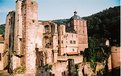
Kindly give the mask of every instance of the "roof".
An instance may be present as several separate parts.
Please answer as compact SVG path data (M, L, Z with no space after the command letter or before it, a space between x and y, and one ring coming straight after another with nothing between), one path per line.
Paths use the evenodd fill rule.
M77 19L78 20L82 18L76 14L78 13L75 11L74 14L75 15L70 18L73 19Z

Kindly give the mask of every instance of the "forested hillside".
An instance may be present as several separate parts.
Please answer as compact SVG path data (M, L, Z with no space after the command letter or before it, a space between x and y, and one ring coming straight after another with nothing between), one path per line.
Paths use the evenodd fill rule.
M100 41L100 40L105 38L110 39L111 43L111 45L119 45L120 43L120 8L119 6L115 6L117 7L107 9L102 11L103 12L96 13L98 14L94 14L92 15L87 17L83 17L84 20L85 18L88 22L88 33L89 37L99 39L96 41Z

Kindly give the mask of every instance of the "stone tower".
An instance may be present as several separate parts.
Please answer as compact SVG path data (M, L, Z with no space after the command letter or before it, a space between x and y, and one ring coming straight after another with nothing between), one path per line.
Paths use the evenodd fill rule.
M23 21L22 26L23 24L22 30L23 28L22 33L23 34L22 37L23 38L22 43L23 47L22 48L23 54L24 52L23 64L25 64L26 68L26 76L35 76L36 68L36 53L35 49L36 37L36 29L38 28L36 28L38 24L38 5L36 0L23 0L22 5L22 15Z
M22 0L17 0L16 3L16 7L15 20L14 34L14 50L16 53L16 55L20 55L21 53L22 48L21 50L22 44L21 45L22 41L22 15L21 8ZM14 60L13 65L14 65L13 69L14 69L20 66L21 62L20 64L20 58L16 56L14 56L13 59Z
M14 34L15 20L15 11L10 11L12 12L9 12L6 18L6 24L5 28L6 26L5 31L5 43L4 41L5 49L3 49L7 52L5 54L6 56L5 57L6 61L4 62L5 68L6 66L10 69L8 69L9 74L10 72L11 74L14 67L13 66L14 62L13 64L14 60L13 54L14 50Z
M71 20L71 25L73 25L74 29L78 35L78 41L79 39L78 44L78 53L80 53L80 51L84 51L85 48L88 48L88 39L87 28L86 24L87 25L85 20L81 19L79 15L78 17L76 10L74 13L74 17L73 15L70 20Z

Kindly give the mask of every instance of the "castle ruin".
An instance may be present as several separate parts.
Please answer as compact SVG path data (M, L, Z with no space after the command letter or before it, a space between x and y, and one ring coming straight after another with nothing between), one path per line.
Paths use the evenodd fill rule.
M5 39L5 52L7 49L8 58L6 58L7 64L6 62L5 66L8 66L9 70L11 73L19 67L25 67L26 70L24 75L27 76L35 76L37 71L37 67L49 64L47 65L52 65L52 68L51 73L52 73L56 76L62 76L62 72L63 74L66 70L67 71L68 59L74 59L74 63L79 63L83 62L83 56L80 54L85 50L83 49L88 48L88 39L87 28L87 24L86 20L81 19L77 14L76 10L74 13L74 14L65 25L59 25L55 23L52 21L39 21L38 18L38 4L36 0L17 0L16 3L16 10L14 11L9 12L6 19Z

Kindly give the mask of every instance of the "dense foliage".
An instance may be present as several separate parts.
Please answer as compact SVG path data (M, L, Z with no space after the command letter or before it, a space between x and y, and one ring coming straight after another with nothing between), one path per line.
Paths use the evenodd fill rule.
M3 25L0 25L0 34L4 34L5 30L5 24L1 24Z
M111 54L110 47L96 47L94 48L89 48L84 51L84 58L86 58L85 62L86 61L91 62L103 62L108 59L109 55Z
M84 17L82 18L85 19L88 21L88 33L89 37L92 37L98 39L99 42L100 40L105 38L110 39L111 43L111 45L120 45L120 6L115 6L117 7L107 9L103 11L96 14L90 15L92 16Z
M110 51L110 47L107 47L101 46L101 43L104 43L103 40L107 39L111 40L110 41L111 46L116 45L118 45L119 47L120 43L120 6L115 6L117 7L107 9L103 11L96 14L94 14L90 16L86 17L83 17L83 19L86 19L88 23L88 33L89 39L88 37L89 43L89 48L84 51L84 56L86 59L86 61L93 62L104 62L102 61L107 60L111 52Z

